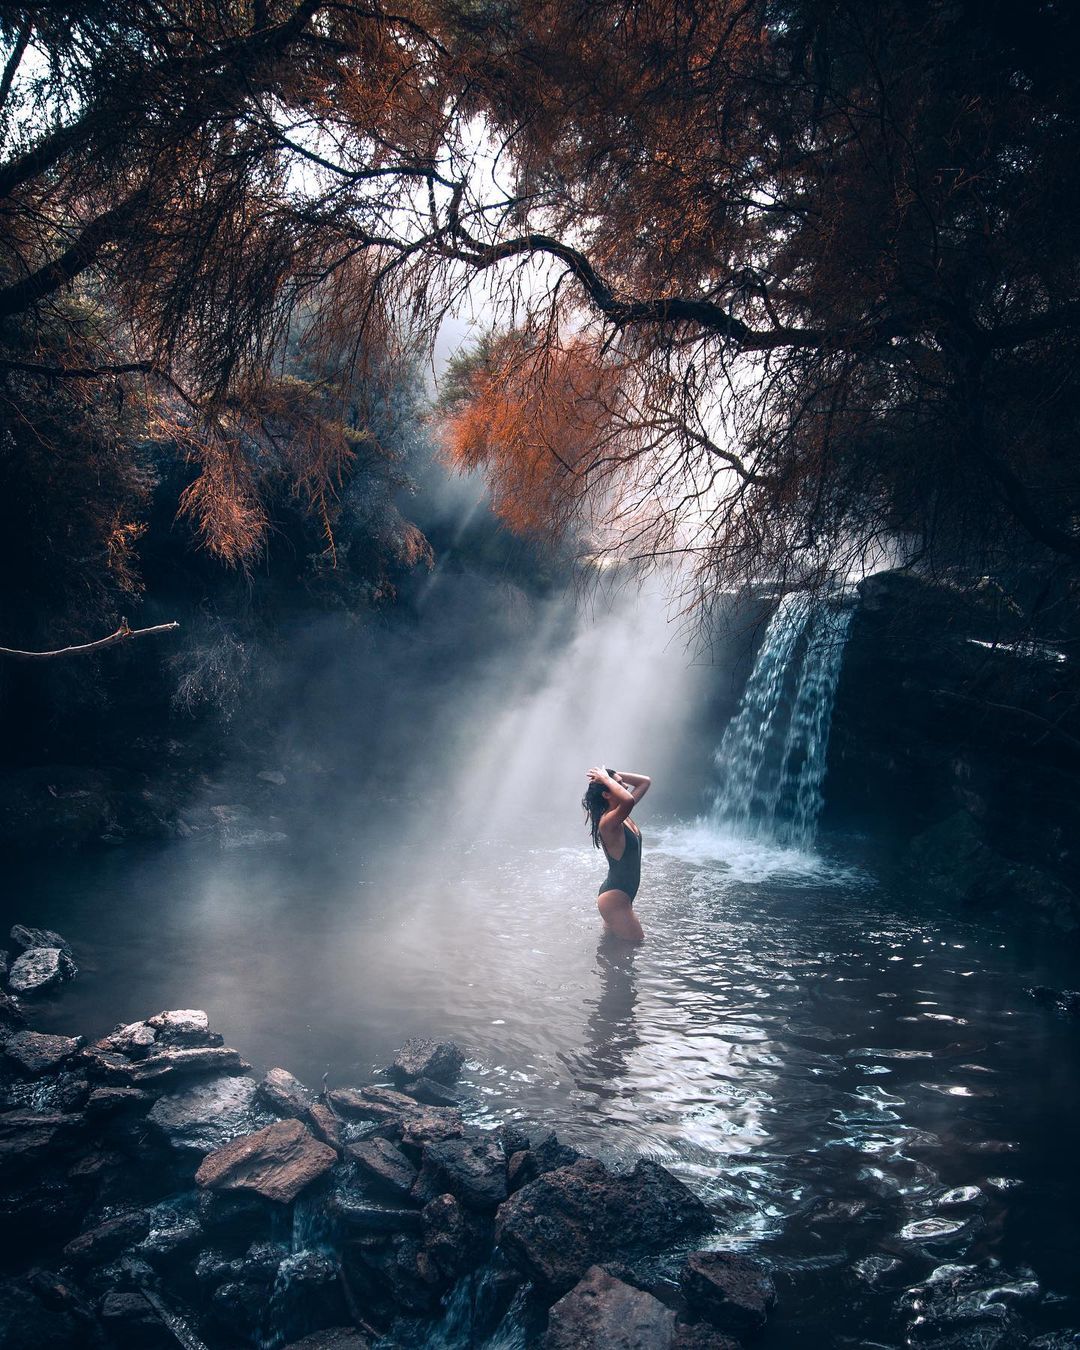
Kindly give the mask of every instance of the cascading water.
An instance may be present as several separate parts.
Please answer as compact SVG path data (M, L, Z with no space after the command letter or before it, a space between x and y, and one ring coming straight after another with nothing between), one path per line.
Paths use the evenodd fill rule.
M737 833L764 836L781 843L807 849L813 844L823 800L822 791L833 706L852 609L834 604L814 606L805 593L793 592L782 597L766 631L737 712L725 732L714 759L721 779L713 798L712 823Z

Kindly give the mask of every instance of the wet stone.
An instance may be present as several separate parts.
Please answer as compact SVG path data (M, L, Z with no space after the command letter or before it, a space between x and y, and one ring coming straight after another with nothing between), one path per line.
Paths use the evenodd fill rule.
M95 1089L89 1093L85 1108L88 1119L98 1119L126 1112L136 1112L148 1109L154 1098L144 1090L132 1087L113 1087L108 1086Z
M453 1042L437 1042L423 1038L409 1038L399 1050L389 1068L390 1077L400 1085L410 1080L425 1078L448 1085L456 1082L464 1062L464 1052Z
M406 1198L417 1178L417 1169L399 1148L387 1139L376 1138L348 1145L345 1154L358 1165L362 1173L383 1189Z
M103 1298L100 1308L101 1321L112 1343L132 1348L143 1347L154 1350L167 1344L163 1336L163 1325L157 1313L141 1292L132 1291L110 1291Z
M458 1107L461 1103L461 1095L451 1088L443 1085L430 1078L422 1077L402 1082L401 1091L418 1102L431 1106Z
M710 1324L701 1322L692 1323L680 1322L675 1325L673 1337L670 1343L670 1350L743 1350L739 1342L723 1334Z
M544 1343L544 1350L578 1350L586 1346L593 1350L663 1350L671 1345L676 1314L654 1297L609 1275L596 1265L586 1272L582 1280L550 1308L547 1334Z
M322 1102L315 1101L309 1108L305 1118L316 1137L340 1153L344 1146L342 1123L329 1106Z
M501 1142L496 1132L470 1131L463 1137L434 1142L425 1146L422 1153L423 1170L441 1190L449 1192L470 1207L482 1210L493 1210L507 1198L506 1161Z
M325 1173L336 1161L336 1152L316 1138L301 1122L289 1119L278 1122L252 1134L235 1139L204 1159L195 1176L198 1186L220 1190L252 1190L270 1200L285 1204L291 1203L302 1190Z
M128 1248L142 1242L149 1230L149 1217L144 1211L138 1211L112 1217L70 1241L64 1248L64 1257L74 1264L98 1265L112 1260Z
M161 1263L182 1257L197 1248L203 1239L204 1230L192 1202L186 1205L163 1202L147 1211L149 1226L148 1232L138 1246L138 1251L151 1262Z
M29 994L41 992L55 987L77 974L77 968L71 958L58 948L33 947L23 952L12 965L8 978L9 988L17 994Z
M258 1087L259 1096L264 1105L281 1117L302 1119L315 1101L315 1096L300 1080L283 1068L275 1067L268 1070Z
M227 1073L245 1070L251 1067L235 1050L225 1047L205 1047L159 1048L144 1058L133 1062L130 1072L133 1084L166 1082L185 1076L212 1072Z
M0 990L0 1033L22 1026L26 1020L26 1015L15 997Z
M33 948L57 948L70 957L74 954L72 947L60 934L52 930L16 924L11 928L9 936L19 949L25 950Z
M363 1236L402 1233L418 1233L421 1228L421 1211L353 1193L333 1195L327 1205L332 1216L347 1233Z
M480 1263L491 1245L492 1229L490 1222L465 1209L453 1195L446 1193L436 1197L425 1206L422 1212L423 1245L444 1276L455 1279Z
M298 1340L289 1342L282 1350L370 1350L373 1343L369 1337L351 1327L342 1326L311 1333Z
M136 1022L119 1027L109 1035L94 1043L93 1049L120 1054L132 1059L144 1057L155 1046L156 1032L145 1022Z
M219 1046L223 1042L220 1034L209 1032L208 1017L205 1011L193 1009L163 1011L147 1019L147 1024L155 1031L158 1043L165 1045L186 1046Z
M760 1264L741 1256L717 1251L698 1251L689 1256L683 1269L681 1283L687 1303L700 1315L724 1330L740 1336L754 1333L763 1327L776 1300L776 1291L771 1277Z
M160 1130L173 1147L207 1153L221 1147L232 1139L270 1123L271 1117L256 1101L257 1084L250 1078L227 1076L212 1079L158 1099L147 1118Z
M32 1031L21 1031L6 1039L3 1046L4 1053L7 1059L17 1065L20 1070L31 1075L42 1074L56 1069L80 1048L81 1038L45 1034Z

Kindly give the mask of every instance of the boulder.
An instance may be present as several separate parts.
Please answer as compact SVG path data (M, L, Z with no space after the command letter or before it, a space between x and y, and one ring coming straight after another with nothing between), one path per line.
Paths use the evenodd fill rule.
M455 1109L419 1106L414 1113L404 1118L401 1128L402 1146L422 1150L428 1143L460 1137L464 1128L461 1112Z
M158 1099L147 1118L160 1130L173 1147L206 1153L219 1148L233 1139L269 1124L272 1118L257 1102L257 1085L252 1079L225 1075Z
M340 1153L343 1147L342 1124L340 1120L329 1106L322 1102L316 1101L308 1109L305 1118L316 1137Z
M328 1211L347 1234L363 1238L380 1237L402 1233L419 1233L421 1229L421 1212L413 1208L407 1208L369 1196L346 1193L331 1195L327 1205Z
M38 993L57 986L77 973L77 969L71 958L60 949L53 947L32 947L23 952L12 965L8 979L9 988L19 994Z
M495 1210L506 1198L508 1193L506 1160L501 1141L496 1132L470 1131L463 1137L436 1141L423 1146L422 1155L425 1183L430 1179L440 1192L449 1192L469 1207L481 1210Z
M772 1279L761 1264L737 1254L715 1251L698 1251L688 1257L682 1272L680 1283L688 1306L719 1328L739 1337L761 1331L776 1300L776 1291Z
M742 1350L740 1343L718 1331L715 1327L707 1323L699 1322L692 1323L678 1322L676 1326L669 1350Z
M631 1350L666 1350L671 1345L675 1323L675 1313L654 1297L609 1275L598 1266L592 1266L579 1283L550 1308L547 1334L544 1341L544 1350Z
M591 1266L609 1257L631 1255L669 1245L709 1226L710 1213L693 1193L660 1165L643 1159L627 1176L614 1176L599 1160L583 1158L569 1166L544 1174L519 1190L499 1207L496 1223L496 1240L512 1262L538 1285L560 1292L568 1291Z
M205 1011L193 1009L162 1011L147 1020L147 1024L155 1031L158 1044L180 1046L218 1046L222 1044L222 1036L209 1031L208 1017Z
M422 1077L410 1080L401 1084L402 1092L417 1101L427 1105L449 1107L458 1107L461 1103L461 1095L451 1088L429 1078Z
M179 1259L194 1251L203 1241L204 1231L192 1202L180 1200L162 1202L148 1210L149 1230L137 1249L146 1259L155 1264L166 1264L174 1259Z
M449 1279L455 1279L481 1263L491 1245L491 1222L466 1210L454 1196L448 1193L436 1197L422 1210L422 1223L423 1245L440 1271Z
M89 1094L85 1107L87 1118L94 1120L129 1112L134 1113L148 1108L154 1099L150 1094L143 1090L131 1087L114 1087L106 1086L93 1089Z
M371 1350L372 1340L363 1333L351 1327L343 1326L312 1333L283 1347L283 1350Z
M85 1119L80 1113L36 1112L12 1110L0 1114L0 1177L22 1176L28 1166L53 1158L79 1136Z
M143 1210L118 1215L108 1219L70 1241L64 1248L64 1255L67 1260L77 1265L102 1265L112 1260L129 1247L142 1242L149 1232L150 1224L148 1215Z
M169 1343L163 1338L168 1334L160 1317L142 1293L135 1290L111 1290L105 1295L100 1308L101 1323L111 1343L131 1349L161 1350Z
M81 1044L81 1038L45 1034L26 1030L19 1032L5 1040L3 1045L4 1055L24 1073L34 1076L58 1069L61 1064L75 1054Z
M465 1059L464 1052L453 1042L437 1042L423 1038L409 1038L398 1051L388 1071L392 1079L399 1085L408 1081L425 1078L443 1084L452 1084L457 1080Z
M315 1103L315 1096L303 1083L283 1068L276 1067L268 1070L258 1087L259 1096L264 1105L280 1117L301 1119L305 1117L309 1109Z
M0 1034L25 1024L26 1016L16 998L0 990Z
M144 1057L154 1046L156 1038L156 1031L145 1022L136 1022L118 1027L115 1031L93 1044L92 1049L109 1053L117 1053L133 1059Z
M251 1190L270 1200L290 1204L302 1190L326 1172L336 1161L335 1151L321 1142L299 1121L287 1119L232 1141L205 1158L196 1173L196 1183L202 1187L217 1190Z
M60 934L52 930L15 924L8 935L18 948L24 951L31 948L54 948L59 949L69 956L73 956L73 949Z
M375 1138L347 1145L345 1152L358 1166L363 1174L383 1190L402 1197L408 1196L417 1178L417 1169L401 1150L388 1140L381 1138Z
M208 1073L231 1073L248 1069L250 1065L233 1049L221 1046L191 1047L177 1047L165 1046L131 1063L130 1078L132 1083L139 1084L167 1082L190 1075Z

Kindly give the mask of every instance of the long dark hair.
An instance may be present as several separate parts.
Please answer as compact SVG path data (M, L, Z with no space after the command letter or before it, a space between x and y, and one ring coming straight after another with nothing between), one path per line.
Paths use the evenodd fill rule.
M602 848L599 830L599 823L601 818L610 807L604 795L606 790L605 786L597 781L590 781L581 803L590 826L592 841L595 848Z

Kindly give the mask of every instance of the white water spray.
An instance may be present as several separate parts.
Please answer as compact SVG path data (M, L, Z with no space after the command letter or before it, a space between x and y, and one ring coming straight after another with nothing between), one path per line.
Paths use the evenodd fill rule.
M715 792L711 817L714 825L739 834L762 837L801 849L812 847L823 802L822 792L832 711L852 609L830 605L814 607L804 593L791 593L781 599L767 629L736 714L726 730L715 757L721 783Z

